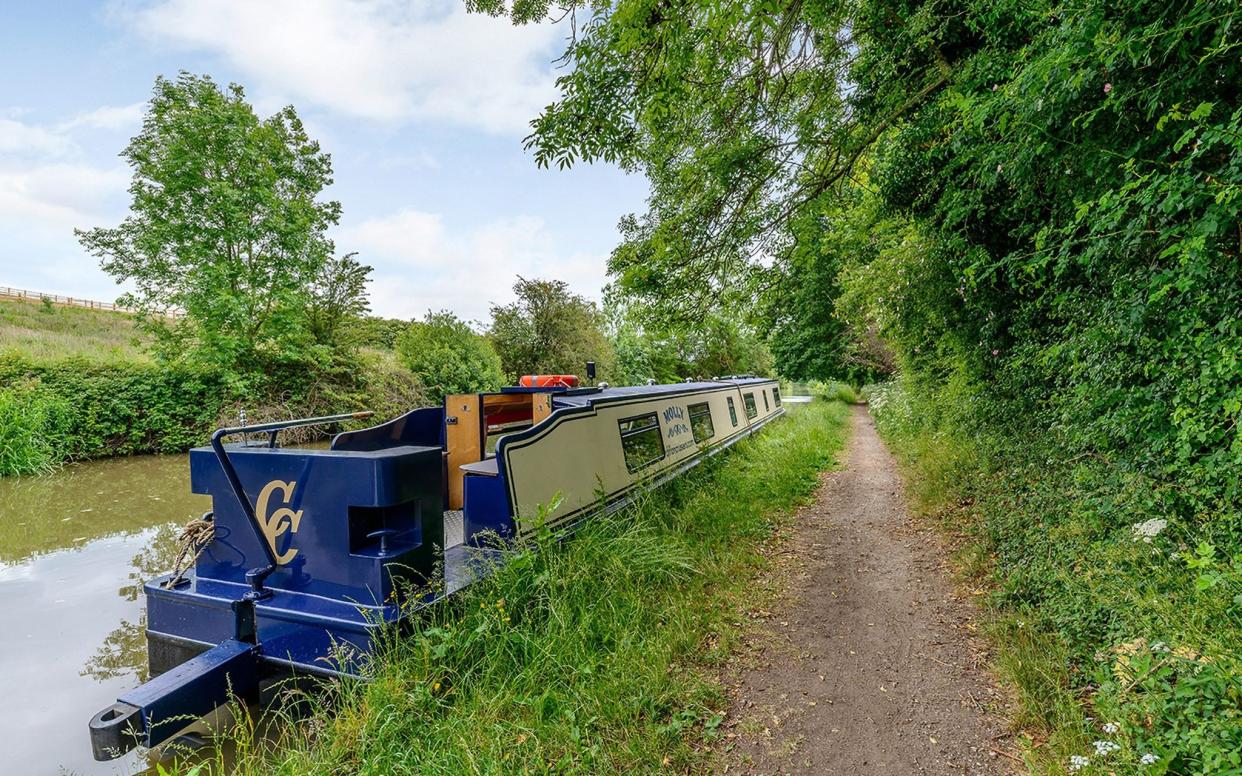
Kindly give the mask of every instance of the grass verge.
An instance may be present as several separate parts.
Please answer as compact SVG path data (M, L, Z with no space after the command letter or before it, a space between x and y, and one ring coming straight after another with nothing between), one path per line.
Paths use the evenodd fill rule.
M736 643L751 582L765 562L760 547L792 509L812 497L821 471L832 466L845 437L847 409L839 403L818 402L791 410L786 418L612 517L594 520L563 544L546 537L518 548L497 574L432 612L410 635L395 639L379 658L372 683L341 682L315 698L310 716L285 723L273 746L256 746L247 731L234 731L230 772L245 774L358 774L682 773L706 770L727 704L715 670Z

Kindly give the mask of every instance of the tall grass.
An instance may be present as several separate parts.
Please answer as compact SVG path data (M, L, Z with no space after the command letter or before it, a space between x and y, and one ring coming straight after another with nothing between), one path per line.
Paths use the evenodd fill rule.
M0 389L0 476L48 473L58 467L62 459L63 431L69 410L65 403L25 385L17 385Z
M241 752L230 758L229 770L244 774L383 774L666 773L708 769L727 703L714 669L734 645L748 600L747 586L763 563L762 545L791 508L812 496L821 470L831 466L844 438L844 405L817 403L793 410L788 417L612 517L594 520L564 543L545 536L517 548L495 575L425 615L408 635L391 638L375 666L372 682L337 682L315 699L309 718L287 721L274 746L257 745L243 730Z

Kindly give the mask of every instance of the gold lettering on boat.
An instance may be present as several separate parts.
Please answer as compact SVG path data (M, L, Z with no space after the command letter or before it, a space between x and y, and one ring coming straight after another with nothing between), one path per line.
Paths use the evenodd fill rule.
M286 565L299 553L297 549L291 548L282 554L278 551L277 540L287 531L292 534L297 532L304 510L293 510L288 505L292 499L296 481L273 480L265 485L260 492L256 504L256 514L266 539L278 565ZM272 514L268 515L269 501L274 491L280 491L283 495L280 502L286 505L275 510Z

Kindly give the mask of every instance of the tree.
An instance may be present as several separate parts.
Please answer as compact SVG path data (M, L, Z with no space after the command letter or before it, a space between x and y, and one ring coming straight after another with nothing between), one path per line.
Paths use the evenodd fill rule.
M604 318L595 304L569 291L566 282L551 280L530 280L520 277L513 287L518 300L508 305L493 306L490 337L499 354L505 376L514 381L524 374L580 374L589 360L597 362L597 374L602 381L610 379L615 356L604 330Z
M623 220L624 243L612 255L609 268L622 286L668 316L693 321L702 311L754 299L753 259L777 253L788 236L785 226L799 209L847 178L856 159L910 108L945 81L944 73L925 64L937 61L936 39L911 25L904 34L900 19L882 20L869 3L790 3L758 7L744 0L667 5L639 0L617 0L589 5L568 2L577 22L564 57L568 67L558 80L561 96L540 115L527 142L540 165L565 167L581 161L606 160L646 174L653 187L646 214ZM908 58L909 66L892 70L885 95L901 95L896 107L851 104L846 88L861 40L855 25L865 31L881 24L894 31L892 56ZM527 2L509 6L488 0L475 0L474 6L488 13L511 13L518 23L538 18L551 3Z
M823 196L789 224L793 238L775 266L776 282L764 301L769 343L779 373L794 380L811 381L845 380L857 384L872 382L894 372L893 353L878 337L883 310L873 310L857 292L845 299L841 275L908 237L909 225L904 219L882 217L877 198L861 185L843 189L839 196Z
M358 321L359 336L362 343L371 347L389 350L394 350L396 346L396 341L409 325L409 321L371 316L365 316Z
M339 203L317 199L332 179L331 159L308 135L292 106L262 121L245 100L243 89L235 83L223 89L209 78L183 72L175 79L157 78L140 133L132 139L122 154L132 169L131 212L118 227L76 231L81 243L118 282L132 282L136 289L121 300L139 311L141 325L157 335L161 353L168 358L196 358L236 372L258 370L265 361L309 359L313 340L307 330L306 312L315 284L321 279L334 247L324 232L340 218Z
M405 332L398 337L396 347L399 360L418 377L430 399L438 403L448 394L497 390L503 383L500 358L488 340L473 332L468 325L448 311L428 312L423 321L411 322Z
M338 258L330 258L324 264L309 291L309 299L306 312L309 331L315 342L337 353L351 348L361 340L364 334L360 320L370 310L366 287L373 268L356 261L354 252Z
M641 384L650 379L660 383L677 382L687 378L704 379L733 374L770 375L774 360L761 335L739 315L731 315L722 310L709 311L693 324L669 322L634 299L627 297L613 285L605 290L606 313L616 356L615 372L619 384Z

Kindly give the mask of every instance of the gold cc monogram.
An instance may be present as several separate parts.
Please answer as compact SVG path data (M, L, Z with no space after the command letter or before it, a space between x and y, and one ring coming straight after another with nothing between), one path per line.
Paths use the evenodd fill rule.
M282 503L289 505L297 482L293 481L286 482L278 480L273 480L265 485L259 494L256 504L256 514L264 534L278 565L284 565L290 562L299 551L292 548L282 554L278 554L277 539L286 532L297 533L304 510L295 511L287 506L281 507L268 516L268 502L273 492L279 490L283 493Z

